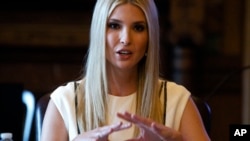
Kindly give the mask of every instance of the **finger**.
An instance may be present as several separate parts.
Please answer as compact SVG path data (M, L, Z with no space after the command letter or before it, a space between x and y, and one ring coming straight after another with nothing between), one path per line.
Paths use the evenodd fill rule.
M150 127L151 127L151 125L153 122L154 121L147 118L142 117L137 115L132 115L133 120L137 122L138 124L142 124L147 126Z
M94 133L94 137L98 139L107 138L110 133L112 133L112 131L109 127L109 129L107 128L105 129L100 129Z
M169 128L164 125L157 123L150 119L145 118L140 116L131 114L127 112L123 113L118 113L117 116L123 119L135 124L136 126L140 128L141 132L149 131L146 133L152 133L162 140L163 140L167 139L173 135L173 129ZM132 139L128 141L137 141L141 139L136 138L138 139ZM144 135L139 135L139 137L142 137Z
M102 134L104 133L98 132L100 133L97 133L93 139L97 141L102 141L103 140L107 141L108 139L108 135Z
M140 116L136 115L133 115L127 112L123 113L119 113L118 115L119 117L124 119L133 123L143 131L144 130L152 132L157 135L157 136L161 138L168 137L169 137L169 130L171 130L167 127L161 124L157 123L150 119L144 118Z
M132 125L131 123L124 123L120 122L122 123L118 126L113 126L112 129L114 131L118 131L130 128Z
M182 139L182 137L181 133L173 129L163 125L157 124L153 124L152 126L156 135L162 140L169 140L171 138L173 140L178 140Z
M102 130L114 129L119 128L122 124L122 122L120 122L110 125L105 126L98 128L99 131Z
M148 131L153 133L161 139L163 140L170 137L172 134L172 129L168 127L167 127L164 125L157 123L150 119L144 118L140 116L136 115L134 115L131 117L135 120L132 121L135 121L134 124L139 127L142 131Z
M113 132L113 128L111 127L117 128L115 127L120 126L120 123L115 124L110 126L105 126L97 129L97 131L95 131L94 136L94 138L98 140L102 140L105 139L105 141L112 132Z
M162 132L160 131L171 129L169 128L168 127L161 124L155 123L156 122L152 123L151 127L156 131L158 132Z
M112 133L113 132L113 128L119 128L117 127L121 126L121 122L117 122L119 123L114 124L101 127L97 128L98 129L93 130L94 136L94 138L100 138L105 137Z
M126 112L124 113L117 113L117 115L118 117L130 122L134 122L133 121L131 116L132 115Z
M131 114L127 112L123 113L118 113L117 116L125 120L133 123L139 125L137 126L141 126L145 127L146 126L148 128L152 126L150 125L154 122L153 121L146 118L140 117L141 116Z
M135 123L136 123L136 119L133 117L136 115L132 114L128 113L130 112L125 112L123 113L117 113L117 115L118 117L130 122Z
M102 127L98 129L100 131L98 132L103 132L104 135L109 134L115 131L118 131L126 129L131 127L133 125L131 123L127 123L125 124L121 122L118 122L118 123Z
M122 122L117 122L117 123L107 126L107 128L116 129L118 129L120 126L121 128Z

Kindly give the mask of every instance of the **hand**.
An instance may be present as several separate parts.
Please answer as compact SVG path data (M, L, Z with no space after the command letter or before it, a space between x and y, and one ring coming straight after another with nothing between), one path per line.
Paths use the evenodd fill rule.
M121 122L118 123L110 125L97 128L88 132L85 132L81 134L74 139L74 141L79 141L77 140L81 141L83 140L86 141L108 141L108 137L111 133L126 129L131 127L132 123L124 124Z
M157 141L181 141L182 139L182 138L181 134L177 131L166 126L155 122L150 119L144 118L137 115L133 115L127 112L123 113L118 113L117 116L136 125L140 130L140 132L137 138L128 140L131 141L152 141L150 140Z

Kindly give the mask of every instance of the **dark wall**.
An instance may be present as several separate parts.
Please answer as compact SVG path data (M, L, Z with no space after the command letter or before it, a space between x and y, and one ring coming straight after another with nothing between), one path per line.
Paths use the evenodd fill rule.
M0 2L0 82L21 83L25 88L34 92L37 100L43 95L50 92L60 85L72 80L78 79L82 73L84 61L88 46L89 26L93 7L95 1L88 0L67 2L62 1L53 3L50 1L42 1L37 3L21 2L12 5L12 1L4 2ZM244 1L225 0L220 3L214 4L206 1L204 23L201 28L204 35L204 42L198 45L193 43L189 39L174 43L169 39L169 34L173 26L169 19L170 9L170 1L162 0L155 0L159 9L161 32L161 75L167 79L175 81L174 73L186 78L179 82L188 88L193 94L203 98L212 95L207 100L211 107L212 113L212 127L210 135L213 141L228 140L228 132L229 124L241 122L241 105L242 103L241 72L236 73L222 85L217 89L217 85L229 74L234 71L242 68L241 54L242 46L242 30L244 10L243 5ZM176 47L181 45L188 51L178 57L175 52ZM186 69L176 68L175 62L177 58L182 64L179 66L187 66ZM235 34L238 38L232 38Z

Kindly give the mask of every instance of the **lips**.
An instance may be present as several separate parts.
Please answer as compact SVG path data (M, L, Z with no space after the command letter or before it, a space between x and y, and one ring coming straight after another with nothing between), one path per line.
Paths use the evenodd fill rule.
M117 56L119 59L125 61L123 60L128 60L132 55L133 54L132 51L126 49L122 49L116 52L118 56Z
M132 54L132 52L127 50L121 50L116 53L123 55L127 55Z

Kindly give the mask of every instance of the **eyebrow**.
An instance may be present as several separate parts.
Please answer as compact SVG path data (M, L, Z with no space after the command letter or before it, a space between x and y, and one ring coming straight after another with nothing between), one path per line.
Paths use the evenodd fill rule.
M122 21L117 19L109 19L108 22L113 22L122 23ZM138 21L132 23L134 24L148 24L146 22L142 20L143 21Z

